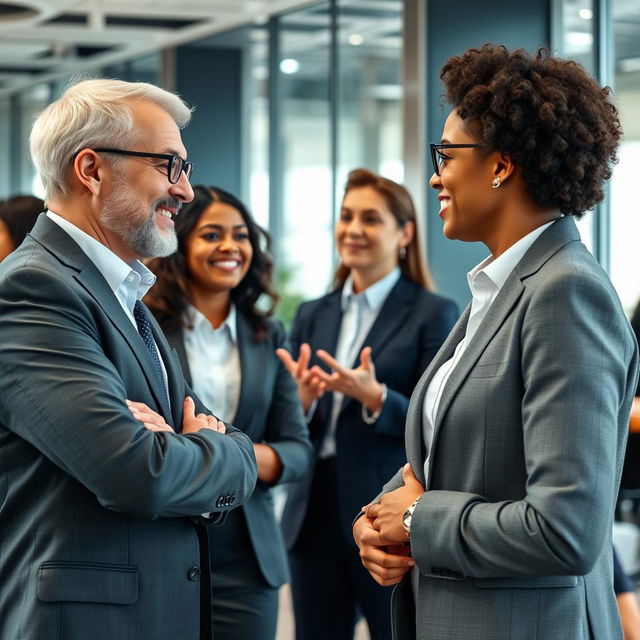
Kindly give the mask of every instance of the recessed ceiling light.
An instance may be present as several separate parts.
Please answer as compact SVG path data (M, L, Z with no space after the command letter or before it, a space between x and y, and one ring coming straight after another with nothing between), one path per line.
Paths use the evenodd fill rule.
M362 35L357 33L353 33L348 36L348 41L351 45L356 46L363 44L364 40L363 36Z
M590 9L581 9L579 12L579 17L583 19L584 20L589 20L593 19L593 11Z
M297 73L300 67L299 63L296 59L288 58L287 59L283 59L280 63L279 67L281 72L285 74L293 74Z

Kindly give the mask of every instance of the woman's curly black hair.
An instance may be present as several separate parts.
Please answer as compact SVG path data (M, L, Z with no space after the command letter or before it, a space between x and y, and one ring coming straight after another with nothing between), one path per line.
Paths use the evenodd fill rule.
M175 227L178 240L178 252L166 258L153 258L147 264L157 277L157 281L143 300L153 313L164 331L168 332L181 328L190 328L185 312L191 301L189 281L190 277L186 257L186 243L189 235L206 209L216 201L230 205L238 211L246 224L253 254L249 269L242 281L231 292L231 299L239 310L248 318L255 341L265 340L267 334L265 319L272 314L278 298L272 286L273 261L270 250L270 235L256 223L243 203L230 193L217 187L198 186L193 187L194 199L182 209L176 219ZM256 304L263 295L271 301L267 306Z
M617 160L616 152L622 133L617 108L612 102L610 88L601 86L576 62L553 57L547 48L540 48L534 57L522 49L510 51L505 47L488 44L479 49L473 47L460 56L449 58L440 72L446 89L445 98L456 110L469 132L490 152L499 150L507 153L520 169L529 195L536 204L579 217L604 198L603 183L611 177L612 166Z

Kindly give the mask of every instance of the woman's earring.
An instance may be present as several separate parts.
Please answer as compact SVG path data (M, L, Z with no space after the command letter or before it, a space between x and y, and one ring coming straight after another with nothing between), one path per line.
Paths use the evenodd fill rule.
M403 260L405 259L407 254L406 247L402 246L399 251L400 259Z
M501 178L499 177L495 177L492 182L491 185L493 189L500 187L501 183Z

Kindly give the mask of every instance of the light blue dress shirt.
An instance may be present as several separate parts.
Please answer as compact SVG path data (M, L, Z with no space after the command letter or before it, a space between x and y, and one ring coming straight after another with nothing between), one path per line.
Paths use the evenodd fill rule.
M80 229L68 220L49 210L46 215L69 235L80 247L101 273L134 327L138 330L133 313L135 302L143 297L154 283L156 279L153 273L137 259L127 264L107 247ZM162 369L166 392L169 399L167 371L159 350L156 346Z
M389 294L400 278L401 274L400 268L396 267L386 276L363 291L358 293L354 293L352 277L348 276L342 288L341 305L343 313L336 350L335 358L341 366L352 368L362 349L366 346L364 342ZM338 392L333 392L333 401L330 425L321 447L319 457L324 459L336 455L335 433L338 417L342 407L344 395Z

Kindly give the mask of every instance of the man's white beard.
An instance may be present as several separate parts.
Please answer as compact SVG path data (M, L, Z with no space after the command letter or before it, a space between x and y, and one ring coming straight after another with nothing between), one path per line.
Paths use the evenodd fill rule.
M150 208L150 212L142 222L138 222L141 213L146 206L122 177L119 187L106 199L101 215L101 221L107 228L121 236L128 246L140 257L165 257L176 252L178 247L178 240L174 229L168 229L165 233L157 228L155 221L156 212L161 205L180 206L180 203L170 198L162 198L153 202Z

